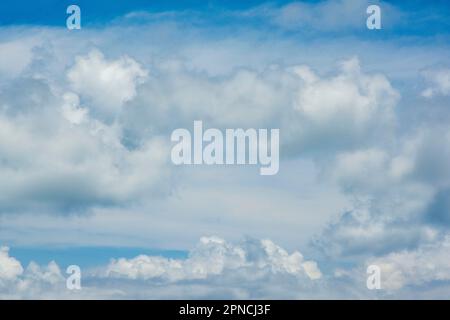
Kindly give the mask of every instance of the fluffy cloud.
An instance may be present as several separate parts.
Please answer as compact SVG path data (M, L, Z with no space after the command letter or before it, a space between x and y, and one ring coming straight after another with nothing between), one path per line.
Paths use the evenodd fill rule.
M29 89L24 97L14 95L13 88L6 84L3 91L3 103L0 107L0 149L2 156L0 168L1 211L18 211L33 208L38 210L59 209L84 209L97 205L108 205L138 200L144 195L165 193L164 180L167 174L167 147L160 137L155 136L147 139L140 145L130 149L123 143L121 131L113 124L107 124L90 116L88 109L80 106L78 96L70 92L57 93L58 89L51 86L44 80L29 79L17 82Z
M397 198L402 194L411 196L410 201L400 201L406 205L413 203L417 200L429 201L431 195L450 186L450 133L447 127L436 126L432 128L423 128L416 130L414 134L401 138L393 147L361 149L354 151L338 153L332 165L332 170L328 172L344 189L355 194L366 196L389 197L395 194ZM399 211L396 216L402 216Z
M67 120L73 124L78 125L82 123L86 118L88 114L88 109L80 106L80 101L79 96L71 92L68 92L63 95L64 104L62 106L62 114Z
M420 256L427 256L438 271L445 274L447 266L440 260L448 241L439 242L449 225L450 161L447 108L432 109L432 99L417 100L416 72L426 65L448 64L448 48L426 40L426 47L397 42L394 35L380 42L343 38L330 39L328 31L365 29L365 1L323 1L313 4L301 2L279 6L269 5L236 14L265 21L256 27L206 28L156 22L82 31L76 35L56 28L8 29L0 32L0 212L27 211L28 215L14 217L15 224L3 224L1 238L30 244L29 229L46 233L45 240L35 234L33 241L79 244L82 232L84 245L91 241L135 241L138 237L141 244L181 244L209 230L240 235L244 232L277 234L292 247L299 247L298 241L310 227L309 220L322 221L316 209L326 202L326 210L338 214L315 242L327 255L314 258L324 271L349 262L359 266L368 257L388 266L394 282L407 287L416 272L424 285L441 280L412 265L421 265ZM346 288L297 252L290 253L269 241L245 241L236 245L214 238L204 238L187 260L147 256L114 260L97 275L89 275L82 295L94 297L256 297L329 297L341 289L344 297L365 296L365 279L352 277L351 270L341 271L352 279ZM276 127L281 129L282 155L296 157L284 160L285 175L262 181L228 168L219 180L218 169L182 177L174 182L172 169L166 165L169 133L176 127L190 127L199 118L209 127ZM3 281L15 284L2 287L1 293L32 297L60 296L65 284L58 265L22 267L4 250L0 256L5 266ZM448 96L448 72L444 69L423 72L427 87L422 94L426 97ZM84 212L101 209L101 219L70 220L36 217L37 212L55 213ZM329 36L312 41L300 33L273 33L273 25L295 31L325 30ZM329 195L326 187L338 185L352 203L350 209ZM167 201L153 201L155 195L168 194L174 186L181 189ZM389 5L383 5L383 28L389 26ZM63 240L57 236L72 228L71 234ZM419 109L434 117L424 119ZM67 223L72 225L68 229L58 228ZM343 59L336 69L334 60ZM104 284L107 292L97 292ZM356 53L362 59L351 58Z
M113 260L106 269L106 276L113 277L136 279L163 279L170 282L185 280L192 280L205 279L216 276L233 273L241 273L261 277L268 273L290 275L301 278L305 276L311 280L320 279L322 275L315 261L305 261L302 255L298 252L290 254L269 240L248 240L239 245L232 245L217 237L202 237L198 245L190 254L189 258L184 260L166 259L166 258L142 255L132 259L123 259Z
M143 194L151 194L154 187L160 181L159 190L164 192L161 186L165 184L160 179L164 176L164 167L166 160L163 151L166 146L159 140L150 141L139 149L131 151L120 145L109 145L107 139L107 132L102 132L102 126L86 130L67 127L59 127L41 135L33 133L33 129L24 124L8 122L1 118L3 133L14 134L16 143L9 145L13 140L2 141L1 147L4 156L10 163L1 167L2 210L6 211L23 209L30 205L50 209L54 206L67 209L76 208L88 208L93 205L109 205L120 202L136 200ZM34 151L32 163L28 157Z
M364 204L340 215L337 219L324 228L323 232L316 236L312 241L315 248L323 252L327 259L337 259L339 263L348 262L356 263L366 257L381 255L404 248L408 248L412 249L423 243L429 243L436 240L439 233L435 228L421 223L416 219L409 219L399 218L395 216L395 211L387 211L388 206L380 209L376 205L368 204Z
M51 262L46 266L40 266L33 262L25 269L24 269L19 261L13 257L9 256L9 249L6 247L0 247L0 298L5 299L32 298L44 298L46 289L52 292L57 290L59 291L64 283L64 279L58 266L55 262Z
M271 292L280 297L294 297L298 295L297 290L304 291L308 287L314 286L321 281L322 275L316 262L305 260L299 252L289 253L269 240L246 239L237 246L217 237L202 237L199 243L190 253L187 259L169 259L157 256L141 255L131 259L120 258L112 260L109 265L89 270L82 270L82 290L67 290L66 285L66 276L54 261L45 266L40 266L33 262L24 270L17 260L8 256L7 248L2 249L0 257L2 264L0 283L0 297L5 298L144 298L163 296L173 298L202 297L213 294L223 297L265 297ZM113 288L118 284L122 284L120 291ZM2 283L1 279L6 279L8 283ZM282 283L286 287L277 289Z
M333 70L333 74L321 76L305 65L298 65L287 67L276 65L269 66L262 71L243 69L237 69L227 76L219 78L189 70L185 65L178 63L171 63L155 66L158 75L154 77L150 76L146 83L138 88L136 98L127 104L127 111L119 120L130 137L138 140L151 134L165 132L178 127L191 127L194 120L202 118L207 126L231 128L233 127L280 128L282 143L285 149L282 154L305 154L314 151L329 153L342 148L346 149L368 144L392 132L395 122L395 108L400 97L387 78L380 74L369 74L363 71L357 57L340 62L337 72Z
M394 109L399 99L399 93L393 89L388 79L382 75L372 75L364 73L357 58L352 58L341 63L339 73L335 76L321 78L307 67L292 67L293 72L303 81L296 94L293 107L296 112L293 116L298 120L297 126L287 122L286 126L294 135L296 143L313 149L322 146L326 146L328 150L332 152L340 148L347 148L374 143L373 137L377 133L378 139L393 129L395 118Z
M23 269L19 261L14 258L9 256L9 248L7 247L0 247L0 282L3 280L13 280L23 272Z
M190 127L195 119L203 119L208 126L229 127L280 128L286 154L300 154L312 149L320 149L330 153L337 148L348 148L363 143L377 132L385 133L392 127L394 107L399 96L384 76L362 72L357 59L343 61L336 76L320 76L306 66L285 67L273 65L262 71L239 68L225 77L219 78L190 70L186 65L169 60L153 67L156 75L148 75L147 70L130 57L120 56L116 59L106 59L98 49L86 55L78 55L67 71L68 84L47 73L18 77L11 82L2 84L0 114L2 137L0 144L4 160L0 166L1 183L3 211L23 210L34 206L43 211L49 208L85 210L98 205L115 205L138 201L153 193L166 193L170 188L170 171L167 165L170 145L164 140L176 126ZM18 94L17 88L25 88L27 95ZM327 90L327 95L319 94Z
M87 98L92 104L95 111L109 118L113 117L124 103L132 99L136 93L136 86L144 81L148 73L141 65L134 60L126 56L120 57L119 59L108 61L101 52L97 50L93 50L86 56L80 56L76 57L76 64L67 72L67 77L73 89L83 97Z
M354 208L329 225L316 243L329 254L346 256L374 254L381 255L404 248L412 249L422 244L431 243L444 231L449 221L449 205L446 199L450 182L450 136L448 128L437 126L433 128L426 127L417 130L414 134L402 138L392 147L363 149L338 153L332 161L326 164L324 171L328 177L335 180L346 193L354 197ZM353 242L356 237L359 242Z
M131 259L112 259L108 265L82 271L82 290L70 290L66 288L66 275L54 261L41 267L32 261L25 270L16 259L8 255L7 248L2 248L0 257L3 269L0 281L0 297L18 299L108 299L189 298L238 298L242 299L257 298L340 298L345 297L350 298L400 297L408 293L407 288L423 289L431 282L445 284L450 280L450 265L447 258L450 253L450 238L448 235L412 250L402 250L377 257L366 259L365 263L354 268L348 267L335 270L333 275L322 274L315 261L306 261L299 252L289 253L269 240L246 239L236 246L217 237L203 237L186 259L170 259L157 256L141 255ZM374 292L366 288L366 267L370 265L377 265L381 271L381 282L382 290ZM412 292L411 297L426 297L425 292ZM10 270L8 276L3 272L7 266Z
M405 250L391 253L385 256L369 260L366 264L379 266L381 271L382 287L387 290L398 290L407 286L419 286L433 282L443 282L450 281L450 261L448 258L450 255L450 236L446 235L444 238L429 244L422 245L414 250Z

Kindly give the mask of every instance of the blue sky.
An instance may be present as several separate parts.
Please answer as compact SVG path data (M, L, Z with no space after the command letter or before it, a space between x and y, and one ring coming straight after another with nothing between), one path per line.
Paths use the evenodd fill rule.
M263 5L279 7L293 2L291 1L260 1L256 0L242 1L206 1L194 0L180 1L176 0L162 1L133 0L129 1L106 1L101 0L91 1L87 0L71 1L44 0L37 2L5 0L0 5L0 25L38 25L59 26L64 25L63 15L67 7L72 4L76 4L83 8L83 23L87 26L109 23L113 20L132 12L143 11L156 13L161 12L182 12L187 11L205 14L209 23L214 24L220 21L220 16L223 12L234 11L243 11ZM407 1L382 1L381 5L392 5L399 9L404 15L401 23L394 28L390 26L387 30L397 35L425 35L448 34L450 27L447 17L450 13L450 9L446 0L427 1L415 0ZM317 4L322 1L312 0L314 1L302 1L302 3ZM380 3L378 0L372 3Z
M76 264L83 268L94 267L107 264L112 257L122 257L130 259L141 254L151 255L182 259L187 257L187 251L165 250L151 250L147 248L94 247L93 248L85 247L78 248L74 247L65 248L57 247L50 248L46 247L11 247L10 251L11 255L15 256L21 262L26 265L33 261L39 264L45 265L52 261L57 261L64 270L70 265Z
M315 1L46 1L35 2L1 1L0 12L0 297L34 298L47 297L126 298L393 298L439 298L450 293L450 266L447 258L450 239L450 206L447 200L450 188L450 66L449 23L450 7L446 1L381 1L382 30L367 30L365 8L373 2L363 0ZM255 166L175 166L169 161L171 132L178 128L192 128L194 120L202 120L206 128L280 128L280 171L274 176L260 176ZM79 293L68 292L64 286L65 269L70 263L82 267L87 286ZM371 291L366 288L366 266L372 264L380 265L384 281L383 290ZM81 7L82 29L70 31L65 28L66 6L75 3Z
M99 0L95 1L83 0L74 2L74 1L43 0L38 2L18 1L3 1L0 6L1 12L1 24L6 24L10 25L19 24L32 24L55 25L61 24L61 16L60 12L64 12L67 7L72 4L76 4L83 8L87 23L104 23L130 12L137 11L149 11L156 12L189 10L202 11L232 9L243 9L253 7L261 2L253 0L243 2L241 1L206 1L196 0L176 1L172 0L166 1L151 1L143 0L121 1L113 1ZM43 15L36 14L44 9L47 14ZM276 3L284 3L279 1Z

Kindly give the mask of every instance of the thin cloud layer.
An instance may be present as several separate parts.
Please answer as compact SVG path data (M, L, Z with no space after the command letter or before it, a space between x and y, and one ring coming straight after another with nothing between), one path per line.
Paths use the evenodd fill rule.
M433 69L427 70L422 72L422 75L429 86L422 92L422 96L426 98L431 98L435 96L441 95L446 96L450 95L450 69L445 68L441 69Z

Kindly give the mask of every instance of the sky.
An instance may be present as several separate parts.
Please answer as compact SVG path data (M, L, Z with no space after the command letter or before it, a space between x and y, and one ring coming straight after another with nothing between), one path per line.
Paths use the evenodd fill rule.
M67 298L106 299L226 298L231 299L447 299L450 293L450 44L449 5L446 1L368 1L364 0L284 1L54 1L27 2L10 0L0 2L0 298L29 299ZM202 120L205 128L280 129L280 163L277 175L261 176L257 165L175 165L171 162L172 132L179 127L193 130L194 120ZM81 11L81 30L66 29L67 5L77 4ZM368 30L366 8L373 3L381 7L381 30ZM80 291L66 288L67 266L78 265L82 272ZM381 276L381 289L367 289L367 266L378 266Z

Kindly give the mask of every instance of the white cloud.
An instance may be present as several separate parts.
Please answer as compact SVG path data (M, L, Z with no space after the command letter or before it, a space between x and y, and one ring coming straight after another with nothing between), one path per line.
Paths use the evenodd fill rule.
M19 261L14 258L9 256L9 248L7 247L0 247L0 282L3 280L13 280L18 276L22 274L23 270L23 269Z
M63 99L65 103L62 106L62 111L63 115L67 120L73 124L78 125L82 123L86 119L88 112L87 108L80 107L80 103L79 98L76 94L69 92L63 95Z
M409 292L402 289L413 286L421 289L413 297L433 297L433 289L428 290L427 285L432 282L446 284L450 279L450 264L447 258L450 253L450 237L448 236L411 250L402 250L378 257L367 259L363 265L336 269L333 276L323 275L315 261L306 261L299 252L289 253L269 240L260 240L248 239L235 246L218 237L203 237L186 259L171 259L158 256L141 255L131 259L112 259L108 265L82 271L82 290L67 290L66 285L66 275L54 261L41 267L32 261L24 271L17 259L9 256L6 248L2 248L0 258L2 268L8 267L11 271L0 279L0 298L5 299L96 299L115 298L140 299L157 298L161 299L198 298L236 298L245 299L284 298L291 299L316 297L321 298L349 298L402 297ZM381 280L382 290L371 291L366 289L366 268L369 264L381 267Z
M269 273L305 277L314 280L321 278L321 273L316 263L312 261L305 261L302 255L298 252L290 254L269 240L256 241L248 240L239 245L232 245L217 237L203 237L195 249L190 253L189 258L182 260L170 259L159 257L142 255L132 259L123 259L113 260L108 266L105 273L107 277L114 277L136 279L163 279L171 282L184 280L205 279L216 276L237 272L243 272L249 276L261 275Z
M165 193L168 189L165 179L168 173L166 152L168 147L160 137L149 137L138 146L131 150L122 144L120 129L113 125L108 125L90 117L86 109L79 106L77 95L71 94L53 95L45 82L40 82L39 90L30 101L25 101L28 109L22 110L20 104L12 97L5 101L9 106L0 116L0 148L3 160L0 166L1 211L19 211L34 208L38 210L56 209L75 210L87 209L97 205L111 205L119 202L138 201L143 195L160 194ZM44 105L42 100L51 102Z
M292 249L318 228L325 218L346 210L341 194L324 191L326 186L338 184L355 206L327 228L319 241L336 255L325 264L341 263L350 255L382 255L433 243L446 225L427 220L433 210L448 220L449 154L448 131L435 129L435 122L424 122L415 105L399 105L400 94L393 85L409 100L417 90L410 77L425 65L449 61L448 48L428 41L426 45L398 44L395 37L380 42L346 38L309 40L297 35L283 37L269 25L236 29L231 38L228 29L203 30L185 25L152 23L148 25L91 29L78 35L69 35L65 30L42 28L18 31L14 28L3 30L0 58L0 208L2 212L26 211L27 215L4 219L1 237L23 243L93 243L185 246L186 241L208 231L240 236L244 232L277 238ZM307 261L297 252L289 253L270 242L236 244L213 242L210 254L203 246L186 260L142 256L131 259L119 259L112 265L121 276L93 280L126 283L117 296L128 296L126 285L135 284L135 296L168 297L186 296L203 297L218 295L237 297L311 297L322 289L299 290L299 286L321 283L325 278L314 261ZM220 173L227 177L218 180L215 169L172 181L172 170L165 165L167 150L165 137L172 127L188 127L199 117L208 125L222 127L280 127L285 148L282 153L300 157L314 150L311 166L296 161L281 175L270 181L252 180L252 176L227 168ZM334 31L345 29L365 28L365 2L339 1L322 1L316 4L295 3L248 12L282 28ZM425 96L447 95L446 72L428 74ZM60 273L53 264L35 273L35 267L16 277L43 278L50 287ZM37 212L66 214L74 207L81 212L100 210L101 217L68 219L46 215L36 217ZM179 191L167 201L153 201L153 194L166 193L174 183ZM317 166L332 178L321 184L316 181ZM332 63L356 53L362 58L346 60L337 70ZM445 123L448 111L431 110ZM166 286L152 293L154 283L162 279ZM246 286L245 279L254 279L253 288ZM333 285L329 289L322 297L330 297ZM221 183L220 189L206 182ZM421 125L433 130L416 130ZM433 202L438 203L432 211L428 208ZM92 42L100 49L92 51ZM346 293L352 295L353 286Z
M321 80L308 69L293 69L305 83L300 89L296 103L295 108L303 114L306 119L319 125L328 125L332 123L338 123L344 119L349 119L342 124L346 126L352 125L356 128L362 127L365 130L365 124L377 116L376 112L388 119L393 116L392 109L396 104L398 99L398 94L391 86L388 80L382 76L369 76L362 73L358 59L355 58L342 62L342 73L335 77Z
M336 73L333 69L333 74L321 76L305 65L297 65L286 67L275 65L268 66L262 71L240 68L223 77L219 78L196 72L179 63L170 63L156 66L159 76L149 77L146 83L138 88L136 98L129 102L126 113L120 120L125 129L134 137L141 137L156 132L167 132L169 128L184 127L191 127L194 120L202 118L206 126L227 127L280 128L282 144L286 147L284 154L303 154L318 150L331 153L338 149L353 148L370 143L393 132L395 121L395 108L400 97L387 78L380 74L370 74L363 71L357 58L342 61Z
M378 139L388 132L392 131L395 120L395 114L394 109L399 99L399 94L391 85L389 81L385 76L378 74L373 75L364 73L357 58L352 58L341 63L339 72L336 76L326 77L320 77L307 67L292 67L293 71L303 82L297 91L293 109L298 113L293 115L297 120L295 140L300 141L311 148L319 148L326 145L332 150L336 148L363 145L367 143L374 143L373 136L376 131L379 135ZM291 124L286 123L287 128L295 127Z
M391 148L386 147L371 148L337 153L327 172L345 189L359 195L385 195L389 196L393 193L408 192L412 195L414 190L420 193L424 197L425 201L429 201L429 195L450 186L450 131L446 127L436 126L432 128L424 127L418 129L411 135L403 137ZM413 197L420 198L419 193ZM410 202L415 200L411 199L404 202Z
M88 98L95 110L108 117L114 116L119 110L122 105L133 98L136 93L136 86L146 80L148 72L138 63L125 55L116 60L107 61L101 51L93 50L86 56L80 56L76 57L76 63L67 73L67 77L70 82L73 89L83 97Z
M423 244L432 243L443 232L449 221L447 196L450 183L450 134L448 128L440 126L418 128L413 134L401 137L390 147L362 149L338 153L332 160L323 164L324 174L337 182L347 194L354 198L354 207L329 225L317 240L317 245L332 256L348 257L368 254L381 255L404 248L411 249ZM357 243L352 239L358 238Z
M450 235L444 238L429 244L420 245L416 250L405 250L391 253L387 255L377 258L368 260L366 264L379 266L381 270L382 288L388 290L397 290L407 286L418 286L437 281L450 281L450 261L448 258L450 255Z
M3 255L9 263L1 263L11 270L8 277L4 276L8 283L0 283L0 298L46 299L95 298L147 298L151 297L182 298L201 297L215 295L219 297L267 297L271 291L277 296L294 297L309 287L314 286L322 280L322 274L316 262L305 260L299 252L289 253L269 240L246 239L236 246L218 237L211 236L201 238L197 246L189 252L189 257L184 259L170 259L157 256L141 255L131 259L112 259L108 265L82 271L82 289L73 291L66 288L66 280L67 276L54 261L45 266L40 266L33 262L24 270L16 259L9 257L6 248L1 250L0 262L4 262ZM118 283L123 285L120 290L115 289Z
M28 38L0 43L0 76L13 77L19 75L31 62L33 57L32 50L31 51L32 46L36 44L36 41L30 37Z

